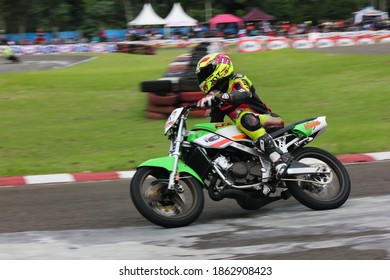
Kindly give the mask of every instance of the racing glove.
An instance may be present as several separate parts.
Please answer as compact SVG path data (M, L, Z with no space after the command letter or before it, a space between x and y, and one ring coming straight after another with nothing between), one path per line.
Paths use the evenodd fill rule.
M201 108L206 107L220 106L227 105L232 103L232 97L231 95L227 93L224 93L221 95L210 94L198 101L197 106L197 107Z
M214 105L215 105L216 97L215 95L210 94L205 97L201 99L197 102L197 106L198 108L211 107Z

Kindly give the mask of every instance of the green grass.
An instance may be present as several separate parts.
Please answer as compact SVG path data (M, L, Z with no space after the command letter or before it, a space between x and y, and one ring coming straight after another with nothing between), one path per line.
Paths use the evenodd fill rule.
M163 134L164 120L145 119L146 93L140 92L139 86L142 81L161 78L171 62L179 55L191 51L187 49L163 49L152 55L106 54L96 55L97 59L68 68L24 73L0 74L0 176L24 175L92 171L125 170L132 169L145 160L167 154L168 142ZM258 93L273 111L282 115L287 123L312 116L327 115L329 129L313 145L321 147L335 154L371 152L390 150L389 138L390 64L390 56L326 54L287 49L267 52L240 54L233 51L231 55L237 72L245 73L254 83ZM189 124L209 121L205 119L190 119Z

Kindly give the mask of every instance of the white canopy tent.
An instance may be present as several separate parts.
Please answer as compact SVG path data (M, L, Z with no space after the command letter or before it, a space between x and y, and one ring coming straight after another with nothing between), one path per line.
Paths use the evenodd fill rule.
M164 25L166 22L166 20L157 15L150 3L145 3L142 10L141 11L135 19L129 22L128 21L128 25L138 26L151 25Z
M165 19L166 23L164 26L164 33L166 37L169 37L171 32L170 28L173 27L186 27L197 26L198 22L197 20L189 16L183 9L180 3L174 3L174 4L171 10Z
M361 23L364 19L370 18L375 19L373 18L377 18L381 20L384 20L389 18L387 12L383 12L374 8L375 7L369 6L359 11L355 12L354 13L354 23L357 24Z
M180 3L174 3L174 4L170 12L165 19L166 23L165 24L166 27L175 27L192 26L196 26L199 22L195 19L186 14L182 7Z

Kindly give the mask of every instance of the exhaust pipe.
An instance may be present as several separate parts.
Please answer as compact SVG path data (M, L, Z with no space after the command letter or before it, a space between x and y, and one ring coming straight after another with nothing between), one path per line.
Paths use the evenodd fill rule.
M256 197L252 196L247 192L240 189L226 188L218 192L214 192L211 187L208 188L208 193L211 199L215 201L219 201L225 198L229 198L234 199L238 202L239 205L248 210L256 210L272 202L282 199L286 200L291 196L288 190L282 191L280 196L272 197ZM217 178L211 180L210 186L216 185L215 184Z
M210 198L215 201L219 201L225 198L230 198L236 200L240 206L247 210L256 210L272 202L282 199L287 199L291 196L287 191L283 191L280 196L272 197L254 197L247 193L241 190L235 189L224 189L216 194L210 187L208 191Z

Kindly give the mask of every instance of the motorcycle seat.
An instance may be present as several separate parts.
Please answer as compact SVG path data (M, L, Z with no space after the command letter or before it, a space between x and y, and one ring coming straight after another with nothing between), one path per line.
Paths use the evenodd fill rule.
M312 118L307 118L303 120L293 123L285 127L273 132L269 133L272 138L275 138L280 136L284 134L289 131L290 131L297 125L301 123L302 123L313 120L317 117L310 117Z

